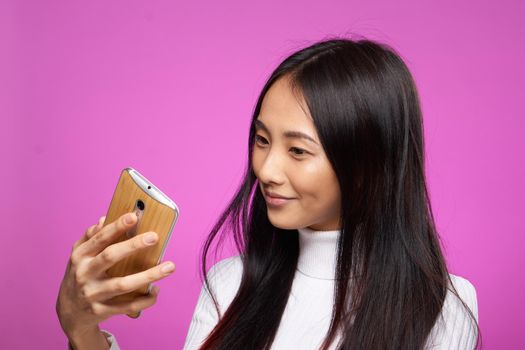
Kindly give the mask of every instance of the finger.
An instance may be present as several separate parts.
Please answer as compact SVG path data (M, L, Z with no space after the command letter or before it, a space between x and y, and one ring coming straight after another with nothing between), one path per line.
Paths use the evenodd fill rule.
M93 226L90 226L82 236L82 237L75 242L73 246L73 250L74 250L79 246L84 243L89 239L88 234L91 230L93 230L96 225L91 225Z
M90 300L97 301L107 300L115 296L128 293L144 286L148 284L159 280L168 276L174 272L175 266L173 263L168 261L144 271L126 276L120 277L109 278L97 284L96 289L88 292Z
M93 275L97 275L106 270L117 262L138 251L156 244L158 240L158 235L154 232L146 232L124 241L113 244L107 247L94 258L90 262L88 268L89 273Z
M96 225L92 226L92 229L87 231L86 234L88 239L98 233L103 226L106 216L101 216L103 217L100 217L98 222Z
M93 303L92 308L93 313L103 316L107 316L119 314L134 314L139 312L155 304L157 300L159 289L152 289L151 293L147 295L138 297L131 302L107 303L97 302Z
M116 220L105 226L95 235L78 247L78 253L80 256L89 255L95 255L99 253L110 244L118 237L127 230L131 228L137 221L136 213L132 212L121 216Z
M81 238L74 243L73 249L75 249L79 246L85 242L100 230L100 228L101 228L106 216L102 216L101 218L100 216L98 223L89 227Z

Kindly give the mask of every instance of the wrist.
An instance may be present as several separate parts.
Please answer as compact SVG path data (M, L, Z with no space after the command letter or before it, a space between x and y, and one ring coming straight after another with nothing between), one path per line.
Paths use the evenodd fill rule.
M110 349L110 344L107 338L97 325L89 328L71 330L67 335L69 342L73 349L79 350L84 349Z

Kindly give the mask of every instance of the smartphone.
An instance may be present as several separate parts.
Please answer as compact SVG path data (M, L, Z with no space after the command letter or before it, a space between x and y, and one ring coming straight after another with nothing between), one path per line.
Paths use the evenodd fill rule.
M130 167L122 170L109 207L103 226L110 224L126 213L135 212L137 216L136 224L127 232L123 233L114 243L127 240L135 236L152 230L158 234L159 239L156 245L142 249L117 262L107 270L107 276L112 277L119 277L141 272L159 264L162 259L175 224L179 216L179 209L175 202L166 195L136 170ZM146 295L150 292L151 284L147 284L131 292L113 297L111 301L117 302L130 301L139 296ZM138 318L141 312L126 315L132 318Z

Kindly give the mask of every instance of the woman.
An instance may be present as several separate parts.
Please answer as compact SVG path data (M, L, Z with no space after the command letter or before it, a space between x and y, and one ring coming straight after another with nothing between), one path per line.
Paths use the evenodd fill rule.
M249 136L249 155L246 175L238 191L206 240L202 256L202 274L206 277L186 338L185 349L475 349L479 332L476 290L468 280L449 273L439 243L425 182L423 128L417 91L409 70L392 48L372 41L335 38L316 43L289 56L276 68L262 90L253 113ZM100 224L89 229L75 245L57 301L57 312L65 333L73 345L118 349L116 339L107 331L100 332L97 323L115 314L130 313L154 305L158 291L130 305L112 305L105 300L166 276L159 267L117 280L87 275L92 264L101 270L146 244L141 239L111 245L111 240L135 222L133 216L130 225L121 220L100 230ZM213 242L231 231L240 254L218 262L206 273L206 258Z

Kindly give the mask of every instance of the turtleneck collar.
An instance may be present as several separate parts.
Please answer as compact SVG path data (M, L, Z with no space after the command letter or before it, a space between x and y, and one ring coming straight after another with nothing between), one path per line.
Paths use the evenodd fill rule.
M299 228L299 256L297 270L301 273L312 278L328 280L335 280L336 257L337 251L337 243L340 232L340 230L323 231L315 230L308 228Z

